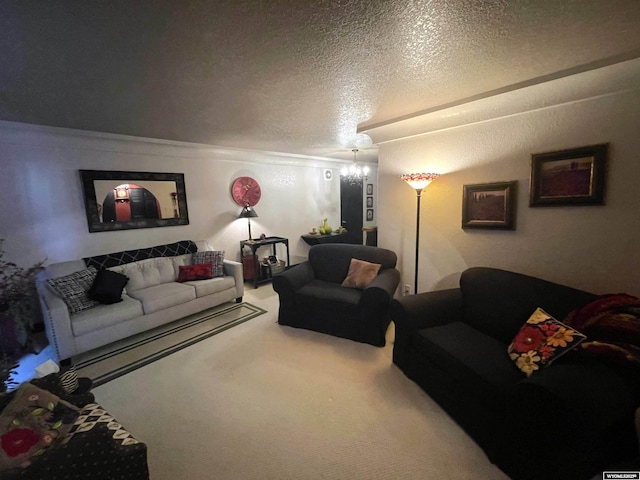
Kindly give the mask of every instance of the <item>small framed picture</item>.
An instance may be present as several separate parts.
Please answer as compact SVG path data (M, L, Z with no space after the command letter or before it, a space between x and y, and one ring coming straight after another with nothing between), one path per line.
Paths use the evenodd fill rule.
M367 209L366 212L366 220L369 221L373 221L374 214L374 210L372 209Z
M533 154L531 164L530 193L530 206L603 205L604 199L605 165L607 156L608 144L600 144L561 151Z
M481 184L463 185L462 228L500 229L515 230L515 202L517 181Z
M373 184L367 184L366 189L366 194L369 195L373 195Z
M373 197L369 196L366 199L366 207L368 208L372 208L373 206Z

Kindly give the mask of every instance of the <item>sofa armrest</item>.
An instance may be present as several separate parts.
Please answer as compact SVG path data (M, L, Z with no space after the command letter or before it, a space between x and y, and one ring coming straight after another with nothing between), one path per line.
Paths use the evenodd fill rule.
M45 284L46 276L42 271L43 275L39 275L36 284L42 311L43 319L48 340L54 346L58 361L65 360L76 354L76 348L71 323L70 314L67 306L63 300L48 289Z
M272 283L273 288L278 294L283 295L294 293L302 287L312 281L315 277L314 272L310 263L307 261L302 263L298 264L283 272L273 276Z
M399 329L415 330L449 323L455 321L459 321L462 317L462 294L459 288L422 293L398 298L392 300L390 310L391 318Z
M244 285L243 268L242 263L236 261L225 259L223 262L224 274L234 277L237 293L236 291L236 298L241 298L244 293Z

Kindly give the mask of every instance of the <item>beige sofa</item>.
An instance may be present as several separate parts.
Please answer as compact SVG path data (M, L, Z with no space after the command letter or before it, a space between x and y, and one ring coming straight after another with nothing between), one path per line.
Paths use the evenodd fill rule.
M192 252L173 256L160 256L109 267L108 269L126 275L129 279L122 295L122 301L114 304L100 304L72 314L64 300L47 285L46 279L61 277L87 269L87 258L50 264L38 277L37 286L42 307L46 332L49 342L54 346L59 362L65 361L76 355L230 301L241 302L244 290L242 263L224 259L224 276L201 280L178 283L179 266L192 265ZM214 249L206 242L191 242L200 251Z

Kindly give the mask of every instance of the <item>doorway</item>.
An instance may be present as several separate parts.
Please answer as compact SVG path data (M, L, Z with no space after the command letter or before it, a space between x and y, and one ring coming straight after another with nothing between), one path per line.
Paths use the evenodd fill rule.
M346 229L344 243L358 244L362 244L363 210L363 184L362 179L350 180L344 177L340 177L340 198L341 220L341 226Z

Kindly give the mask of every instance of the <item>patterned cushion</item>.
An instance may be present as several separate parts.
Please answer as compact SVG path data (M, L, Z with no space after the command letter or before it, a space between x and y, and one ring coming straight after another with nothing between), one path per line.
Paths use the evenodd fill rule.
M617 367L640 368L640 298L625 294L606 294L583 306L574 310L564 319L565 323L573 328L578 329L588 336L588 340L579 345L581 350L588 352Z
M92 307L98 304L98 302L89 298L88 293L95 280L97 273L96 267L90 267L84 270L78 271L68 275L47 280L46 283L67 305L71 314L77 313Z
M350 264L348 273L341 285L345 287L364 289L370 284L377 275L381 267L381 264L372 263L352 258Z
M193 264L211 263L213 268L212 271L214 277L220 277L224 276L224 272L223 268L224 264L224 251L202 251L193 253L192 258Z
M179 274L177 282L183 283L181 282L200 280L209 279L213 278L212 273L212 263L206 263L204 264L200 264L188 266L179 266Z
M61 442L70 431L79 414L78 408L60 399L56 396L29 383L22 383L11 403L5 408L0 416L0 471L20 466L25 467L29 465L31 457L41 454L48 448Z
M135 438L100 405L95 403L85 405L70 432L71 436L75 434L89 431L99 424L105 424L109 430L113 432L112 438L123 446L132 445L140 442Z
M64 370L59 374L59 380L65 393L70 394L77 390L79 386L78 376L75 367L71 366Z
M575 348L586 339L585 335L557 320L540 308L537 308L520 330L508 348L508 353L519 369L529 376L535 371L550 365L557 358Z

